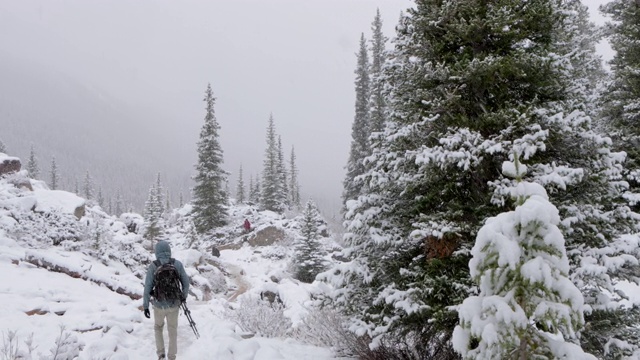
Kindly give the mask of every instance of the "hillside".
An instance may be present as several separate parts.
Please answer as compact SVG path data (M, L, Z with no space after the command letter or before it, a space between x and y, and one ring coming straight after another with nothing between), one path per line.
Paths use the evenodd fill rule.
M52 157L56 156L63 189L72 190L76 180L82 185L85 172L89 171L95 182L96 189L101 186L106 197L115 198L117 191L121 192L127 203L138 207L144 204L146 193L158 172L162 172L164 181L171 189L176 203L179 191L188 194L195 155L195 142L198 133L197 124L187 125L138 106L131 106L69 76L42 65L18 60L10 55L0 51L0 116L1 139L6 145L10 153L27 159L32 143L39 161L42 180L49 180L49 170Z
M141 310L142 280L148 264L154 259L151 242L139 235L144 225L140 214L129 213L117 218L107 215L96 205L68 192L49 190L46 183L27 178L25 171L0 177L0 269L5 280L0 284L0 305L4 309L0 323L0 333L4 341L0 352L18 348L18 352L28 359L50 359L55 350L61 355L57 359L132 359L153 358L155 351L152 321L144 318ZM183 314L179 320L179 359L334 359L330 346L331 336L314 324L319 314L315 307L320 284L305 284L292 277L293 243L300 235L300 216L294 213L285 215L259 211L251 205L233 205L229 207L229 224L208 239L195 237L190 230L189 205L165 215L165 237L172 246L172 255L184 263L191 280L191 291L187 302L200 335L197 340ZM318 225L326 263L332 262L331 252L340 247L332 240L325 223ZM245 218L252 222L252 231L244 232L241 225ZM15 159L0 153L0 163Z

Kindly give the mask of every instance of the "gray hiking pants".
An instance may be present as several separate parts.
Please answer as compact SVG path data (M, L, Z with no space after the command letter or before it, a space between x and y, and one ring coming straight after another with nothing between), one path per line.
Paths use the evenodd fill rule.
M154 306L153 310L154 312L154 325L157 355L159 356L165 354L165 347L164 343L163 330L165 319L166 317L169 340L168 353L166 353L168 360L175 360L177 352L177 331L179 308L178 306L170 308L159 308Z

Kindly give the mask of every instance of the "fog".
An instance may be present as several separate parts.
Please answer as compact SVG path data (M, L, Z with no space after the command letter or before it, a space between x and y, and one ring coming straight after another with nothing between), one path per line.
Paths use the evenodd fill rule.
M0 86L0 108L0 137L16 155L26 159L30 142L40 147L41 166L45 172L51 154L57 154L59 164L67 155L75 159L65 167L77 176L90 167L98 182L111 192L130 184L139 196L131 200L139 208L157 172L161 172L173 195L182 190L187 196L196 156L195 148L204 115L203 93L209 81L217 98L216 108L226 169L231 172L230 187L234 195L237 169L243 165L245 183L261 172L267 122L272 112L287 156L294 145L304 199L312 196L325 211L335 215L339 207L354 110L354 73L358 41L362 31L369 39L371 23L378 7L381 11L387 36L393 38L393 30L401 11L412 5L411 0L217 0L211 1L107 0L0 0L0 75L13 79ZM600 2L588 2L596 22L603 23L595 9ZM72 147L63 145L81 136L85 143ZM77 122L87 122L99 130L92 132L91 127L78 130ZM599 50L610 59L610 49L604 46ZM120 168L112 164L128 162L133 165ZM34 98L29 92L35 87L40 88ZM108 148L93 152L98 145Z

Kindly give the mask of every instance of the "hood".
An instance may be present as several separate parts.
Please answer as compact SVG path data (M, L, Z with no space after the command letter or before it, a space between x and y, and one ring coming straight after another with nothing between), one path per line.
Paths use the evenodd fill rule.
M158 242L155 246L155 254L157 259L162 261L163 260L168 261L171 257L171 249L169 243L163 240Z

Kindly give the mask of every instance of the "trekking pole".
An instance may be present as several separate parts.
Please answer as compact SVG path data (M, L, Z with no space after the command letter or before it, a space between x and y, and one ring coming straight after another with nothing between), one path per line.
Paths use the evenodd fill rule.
M188 321L190 326L192 329L197 338L199 338L199 334L197 328L196 329L196 324L193 320L191 316L190 310L187 307L186 302L181 302L181 306Z
M191 313L186 304L186 300L184 301L181 300L180 305L189 323L189 324L197 338L199 339L199 334L196 325L191 316ZM182 296L181 288L179 280L176 279L175 288L176 293L180 294L180 299Z

